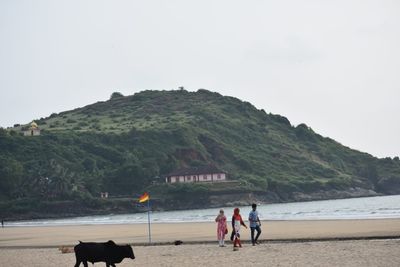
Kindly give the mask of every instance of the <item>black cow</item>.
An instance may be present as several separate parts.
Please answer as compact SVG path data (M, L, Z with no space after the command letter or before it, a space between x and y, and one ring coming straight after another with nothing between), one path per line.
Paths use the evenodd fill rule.
M85 267L89 266L87 262L95 263L93 262L105 262L107 267L115 267L115 263L120 263L125 258L129 258L134 259L135 257L131 246L127 245L116 245L113 241L109 241L104 243L84 242L79 241L80 243L74 247L75 254L76 258L76 262L75 267L79 267L80 263L82 262Z

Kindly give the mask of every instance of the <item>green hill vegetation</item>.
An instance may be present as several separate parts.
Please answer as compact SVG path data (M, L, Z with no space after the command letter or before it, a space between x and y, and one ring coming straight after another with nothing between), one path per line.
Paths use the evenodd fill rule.
M253 198L262 201L280 201L351 196L351 192L361 195L390 194L400 193L400 162L398 157L381 159L346 147L331 139L320 136L304 123L294 127L287 118L257 109L248 102L201 89L196 92L179 91L145 91L129 96L114 92L109 100L35 120L41 130L41 136L22 136L21 132L29 126L17 125L11 129L0 129L0 216L10 218L35 217L133 211L140 209L134 205L134 198L146 190L150 192L158 208L189 208L232 203L232 193L241 196L252 194ZM236 182L217 185L171 185L163 183L165 174L182 167L206 166L212 165L227 172L230 180ZM111 199L99 199L100 192L109 192Z

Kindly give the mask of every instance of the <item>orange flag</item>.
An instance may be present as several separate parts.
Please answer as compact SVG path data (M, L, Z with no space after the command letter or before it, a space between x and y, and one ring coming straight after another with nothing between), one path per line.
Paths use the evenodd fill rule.
M145 202L149 200L149 196L147 192L146 192L141 196L139 198L139 202L141 203Z

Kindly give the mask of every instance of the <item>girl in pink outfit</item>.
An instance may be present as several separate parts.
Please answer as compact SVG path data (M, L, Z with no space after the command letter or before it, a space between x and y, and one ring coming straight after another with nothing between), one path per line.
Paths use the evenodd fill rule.
M217 223L217 238L219 242L219 246L222 247L226 246L224 244L224 242L225 236L227 232L227 220L223 210L221 209L218 215L215 220Z

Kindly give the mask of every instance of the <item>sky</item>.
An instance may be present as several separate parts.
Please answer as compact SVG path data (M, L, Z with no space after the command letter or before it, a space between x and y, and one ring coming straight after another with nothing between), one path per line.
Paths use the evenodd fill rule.
M0 0L0 127L8 127L17 123L24 124L38 118L105 100L115 91L128 95L144 90L170 90L183 86L191 92L203 88L246 101L267 112L286 116L294 126L304 122L322 136L330 137L346 146L380 157L400 156L400 1L374 0L278 0L273 1L263 0L206 0L198 1L176 0L116 0L110 1L90 0Z

